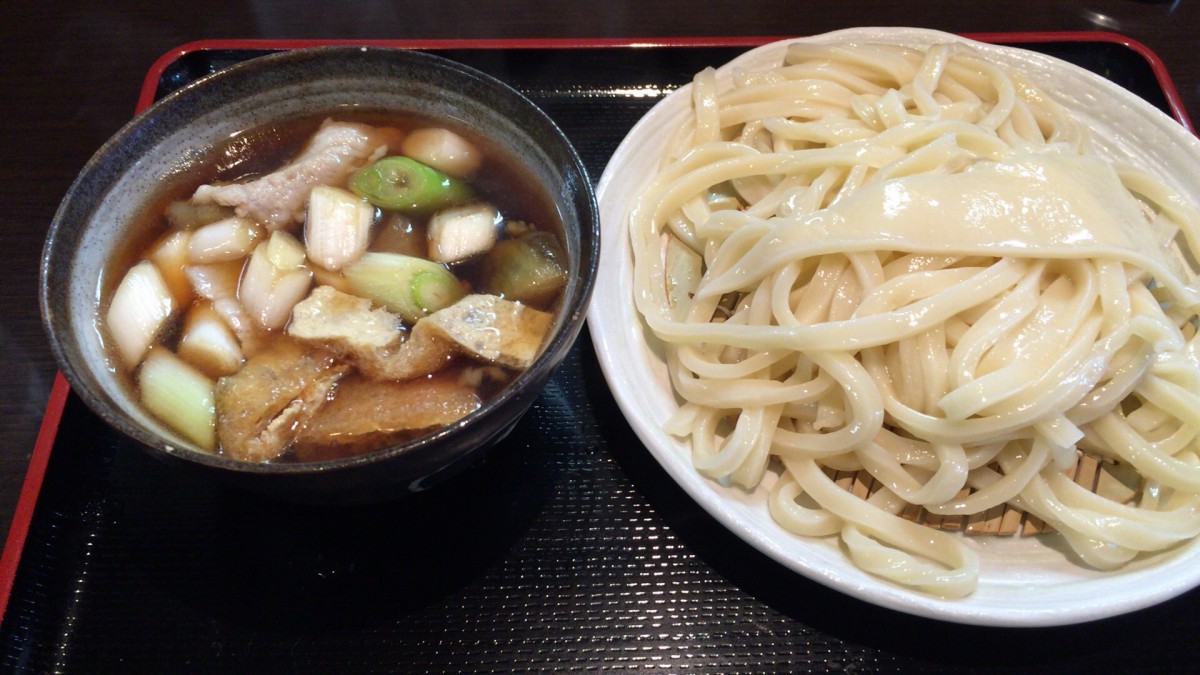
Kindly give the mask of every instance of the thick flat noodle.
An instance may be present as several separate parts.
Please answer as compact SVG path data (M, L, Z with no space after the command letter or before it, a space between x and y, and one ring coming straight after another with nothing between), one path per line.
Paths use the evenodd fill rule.
M960 173L945 175L918 174L865 185L840 202L800 218L772 218L770 233L759 240L731 270L705 280L698 292L709 294L723 294L756 280L754 270L771 271L784 262L833 253L886 250L939 255L974 255L1039 258L1094 258L1126 262L1151 272L1155 280L1188 305L1200 305L1200 293L1194 288L1195 276L1171 250L1172 238L1156 232L1142 205L1123 185L1115 169L1097 157L1051 153L1019 155L999 162L978 162ZM713 215L717 222L708 226L737 229L748 216L734 211ZM731 224L718 224L726 217Z
M869 573L926 593L958 598L974 591L980 567L961 537L930 534L904 517L919 510L936 522L971 518L1007 506L1051 526L1081 564L1107 570L1176 546L1200 534L1200 291L1196 271L1200 212L1150 175L1111 165L1093 151L1086 130L1051 97L958 44L935 45L924 51L882 45L803 45L789 50L786 64L764 73L738 73L731 91L720 91L711 71L696 75L692 114L669 145L661 169L637 196L629 215L636 307L663 347L672 386L682 402L664 429L689 443L696 471L724 484L755 491L771 475L770 513L783 527L803 536L838 536L850 560ZM1068 477L1083 454L1138 474L1127 491L1087 490ZM833 476L860 475L875 486L859 495L841 488Z

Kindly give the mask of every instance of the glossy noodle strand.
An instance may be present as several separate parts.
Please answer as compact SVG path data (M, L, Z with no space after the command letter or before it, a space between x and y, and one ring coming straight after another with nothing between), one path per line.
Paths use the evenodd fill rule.
M671 143L658 174L640 193L630 214L637 309L664 347L671 382L682 403L665 430L690 443L695 469L714 480L748 490L767 484L771 516L783 527L801 536L838 537L848 558L871 574L935 595L960 598L974 591L980 569L974 550L961 536L917 524L900 513L917 506L932 515L971 516L1008 504L1047 522L1086 565L1112 570L1140 555L1169 549L1200 534L1200 349L1195 337L1200 296L1195 267L1200 221L1197 211L1161 182L1129 167L1111 165L1091 148L1085 127L1021 75L989 62L963 45L941 44L922 50L893 46L796 44L779 67L762 72L735 72L726 90L711 69L697 74L692 87L692 112ZM1124 504L1077 485L1068 475L1081 453L1121 467L1136 497ZM840 471L866 472L877 487L867 496L852 494L832 479Z

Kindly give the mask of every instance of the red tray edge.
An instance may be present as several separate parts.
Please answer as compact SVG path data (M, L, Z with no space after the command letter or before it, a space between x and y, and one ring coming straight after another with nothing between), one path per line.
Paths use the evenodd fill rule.
M13 515L3 552L0 556L0 622L3 619L41 487L70 389L64 376L59 371L55 377L47 403L40 428Z
M795 36L715 36L612 38L521 38L499 39L408 39L386 40L286 39L207 39L185 43L165 52L151 65L143 82L134 113L140 112L153 103L157 84L168 65L190 52L218 49L286 49L347 44L415 49L562 49L603 47L614 48L735 46L752 47ZM1108 31L1026 31L1022 32L966 32L963 37L992 43L1081 42L1106 42L1121 45L1137 53L1146 60L1166 98L1172 116L1194 134L1195 129L1164 63L1156 53L1143 43L1122 34Z
M192 52L219 49L286 49L347 44L415 49L543 49L738 46L751 47L795 36L744 36L735 37L587 38L469 39L347 40L289 39L210 39L187 42L167 51L152 63L144 79L134 112L139 113L152 104L157 86L166 68L174 61ZM27 535L70 388L60 371L55 378L0 559L0 623L3 620ZM1191 132L1195 131L1177 90L1162 60L1146 45L1121 34L1102 31L1035 31L1031 32L1006 32L964 33L964 37L984 42L1005 43L1029 43L1059 41L1086 42L1107 42L1122 45L1136 52L1148 62L1175 118Z

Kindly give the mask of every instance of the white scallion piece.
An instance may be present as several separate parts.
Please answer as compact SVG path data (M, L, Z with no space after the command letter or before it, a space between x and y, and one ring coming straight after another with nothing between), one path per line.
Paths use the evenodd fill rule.
M269 332L259 326L236 297L227 297L214 300L212 306L214 310L233 331L238 338L243 356L247 358L251 358L270 343L264 339Z
M303 245L292 235L284 231L274 231L271 236L266 242L266 252L272 264L283 271L304 266L306 258L306 252Z
M216 447L214 382L161 345L155 345L148 353L138 372L138 386L143 405L154 415L188 439L205 450L212 451Z
M190 265L184 268L184 274L188 280L192 289L199 297L213 301L229 298L236 298L244 263L240 261L206 264L200 265Z
M208 303L196 303L185 315L178 351L180 357L210 377L216 378L236 372L243 364L243 353L237 337L224 317Z
M132 369L140 362L146 351L154 341L174 310L175 304L171 293L157 267L151 261L141 261L133 266L119 284L112 298L106 316L106 325L126 366Z
M257 321L263 307L269 305L271 293L278 275L275 267L271 262L266 252L267 244L260 244L253 252L244 268L238 292L238 297L241 303L252 317Z
M293 308L307 296L312 284L312 272L307 269L299 269L282 275L278 280L272 292L269 306L262 309L262 313L258 317L261 324L273 330L284 327L290 317Z
M152 248L148 256L158 269L178 306L185 306L191 299L192 287L183 270L189 261L188 256L188 248L191 232L187 230L175 230L158 241Z
M305 242L308 258L318 266L331 271L336 271L359 258L367 249L375 214L375 207L362 198L346 190L330 186L317 186L311 190L305 224Z
M427 232L429 256L433 261L453 264L487 252L496 244L501 217L493 206L483 203L477 203L464 206L445 209L434 214L429 221Z
M267 241L260 244L253 251L243 273L239 290L239 299L250 315L260 327L270 330L282 328L286 323L295 304L306 296L312 280L312 273L305 264L305 252L303 247L292 235L280 230L275 230Z
M244 261L238 260L228 262L192 265L185 268L185 273L197 296L210 302L214 310L233 331L241 343L241 350L245 356L252 356L261 342L257 338L264 331L251 317L238 297L238 291L244 265Z
M452 176L460 178L469 176L479 169L482 161L482 154L473 144L458 134L445 128L423 128L412 131L404 140L401 146L401 152L407 156Z
M241 259L249 254L264 235L264 230L251 220L239 217L231 217L200 227L193 231L188 246L188 255L191 263L213 263Z

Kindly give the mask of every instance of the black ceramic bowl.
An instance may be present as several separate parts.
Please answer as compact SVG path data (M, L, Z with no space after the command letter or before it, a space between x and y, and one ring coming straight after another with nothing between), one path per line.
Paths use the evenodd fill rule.
M42 258L41 310L59 366L77 394L98 415L159 458L253 490L299 501L351 502L376 501L426 487L479 459L485 450L504 436L531 404L579 334L592 288L599 254L599 220L591 184L581 160L559 128L527 98L492 77L440 57L406 50L362 47L319 47L263 56L216 73L174 93L142 113L107 142L86 165L69 190L52 223ZM348 459L306 463L247 464L203 451L144 412L117 375L100 337L97 280L124 240L138 210L162 189L163 182L188 169L199 153L238 132L282 119L353 109L401 111L452 120L500 143L548 188L562 216L571 274L554 327L535 363L502 392L464 419L416 440Z

